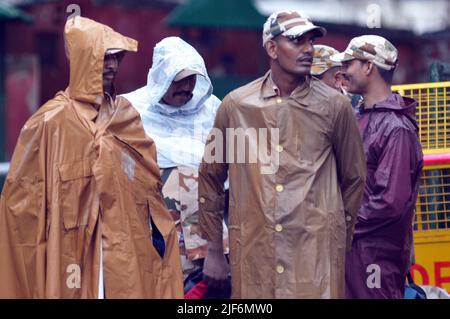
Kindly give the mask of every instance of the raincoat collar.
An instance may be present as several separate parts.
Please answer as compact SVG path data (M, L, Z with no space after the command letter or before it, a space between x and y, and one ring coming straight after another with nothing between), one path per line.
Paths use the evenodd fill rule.
M87 103L79 102L78 104L77 102L77 107L76 109L78 114L84 118L88 120L94 122L98 115L98 112L92 105Z
M64 33L65 42L69 57L70 63L70 79L68 91L70 98L80 101L97 104L101 104L104 98L103 85L103 69L105 52L109 49L120 49L128 51L137 51L137 41L119 34L107 26L83 17L76 16L66 22Z
M279 90L277 86L274 82L271 76L271 71L268 71L264 76L261 87L261 96L265 99L281 96L279 94ZM306 96L310 89L311 81L311 77L307 76L305 81L292 92L290 96L294 98L302 98Z
M397 93L391 93L388 98L375 104L370 108L366 108L364 105L364 100L361 100L359 105L360 113L368 112L370 109L400 111L407 114L411 115L415 115L415 110L417 106L417 102L413 99L407 97L403 97Z
M279 96L279 91L275 83L273 82L270 71L268 71L264 76L261 87L261 96L265 99L273 98L274 97Z
M73 101L74 105L76 105L75 109L74 107L76 113L81 117L89 121L94 122L96 118L98 115L98 110L93 104L80 101ZM57 96L58 94L68 100L70 100L69 89L70 88L66 88L66 90L58 92Z
M418 125L416 119L416 110L418 103L413 98L403 97L397 93L391 93L389 97L383 101L379 102L375 104L370 108L364 108L364 100L361 100L360 104L357 107L358 113L362 115L362 114L370 112L369 118L369 122L373 112L395 112L403 114L417 129ZM365 135L365 131L363 135Z

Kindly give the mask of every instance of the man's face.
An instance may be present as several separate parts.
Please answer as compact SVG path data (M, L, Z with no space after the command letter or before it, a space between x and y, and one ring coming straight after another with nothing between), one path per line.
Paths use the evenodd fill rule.
M165 104L177 107L181 107L191 100L193 96L193 91L195 87L196 83L196 75L194 74L178 81L173 81L165 94L162 98L162 100Z
M353 60L342 62L341 72L345 80L345 85L350 93L355 94L363 94L365 91L368 84L368 80L367 65L370 62L354 59Z
M117 74L119 65L124 55L124 52L120 52L118 53L105 55L104 59L103 76L103 87L106 88L111 88L114 82L116 75Z
M337 89L339 88L340 80L339 78L341 75L340 71L340 67L332 67L321 75L320 78L322 82L333 88Z
M293 38L283 36L279 36L274 40L275 44L273 54L268 54L275 60L276 60L280 67L284 72L299 76L309 75L313 60L314 50L313 44L315 40L315 36L314 32L310 31L299 37Z

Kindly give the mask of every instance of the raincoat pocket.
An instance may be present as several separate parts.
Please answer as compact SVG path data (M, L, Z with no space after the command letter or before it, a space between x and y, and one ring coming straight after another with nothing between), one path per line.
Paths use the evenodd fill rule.
M58 169L60 177L59 194L59 199L64 227L67 230L77 229L78 227L87 225L90 209L90 205L92 201L92 197L94 193L93 186L91 163L89 159L88 159L65 163L59 165Z
M148 201L149 222L151 226L151 241L152 268L152 272L156 275L163 281L172 280L173 270L172 271L173 258L176 258L180 263L179 254L174 252L178 252L178 238L175 230L174 223L163 202L151 196ZM181 264L179 268L181 269Z
M150 216L163 237L166 238L171 235L176 234L175 229L175 225L172 217L166 207L163 201L156 197L150 196L148 199L148 204Z

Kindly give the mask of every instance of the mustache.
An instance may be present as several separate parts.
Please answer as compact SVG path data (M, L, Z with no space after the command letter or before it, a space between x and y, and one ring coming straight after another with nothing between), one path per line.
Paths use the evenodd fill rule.
M313 56L308 54L307 54L305 55L304 55L298 58L297 61L298 62L303 62L307 61L312 63L313 61Z

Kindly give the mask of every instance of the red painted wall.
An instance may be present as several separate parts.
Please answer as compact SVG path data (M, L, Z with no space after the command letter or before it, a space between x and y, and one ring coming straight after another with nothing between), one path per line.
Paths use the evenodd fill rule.
M166 36L181 36L195 47L204 58L210 75L223 73L224 67L234 75L251 79L261 76L268 68L268 59L262 46L261 31L243 30L200 30L191 28L183 29L167 27L164 21L172 9L168 7L125 7L116 5L98 6L91 0L77 0L82 15L108 25L117 31L139 41L139 52L130 53L124 59L120 68L116 86L119 93L124 93L145 85L148 70L151 65L153 46ZM63 38L63 30L66 19L71 13L66 12L67 7L74 0L66 0L29 6L24 9L34 17L34 21L31 25L18 22L6 24L6 49L8 55L19 56L26 54L35 54L40 62L38 71L39 93L34 106L28 106L28 110L36 108L54 96L57 91L65 89L68 83L69 70L64 51ZM427 81L427 64L418 52L417 44L407 40L398 39L395 43L400 52L401 62L393 81L397 83L410 83ZM7 112L22 112L9 129L7 145L14 145L17 138L17 132L31 113L26 111L23 105L14 105L18 99L13 100L11 96L17 96L17 92L10 93L9 104L7 91ZM327 36L316 43L329 44L339 50L344 50L350 39L350 35L329 30ZM8 148L8 154L11 155L12 150ZM14 90L14 86L7 89Z

